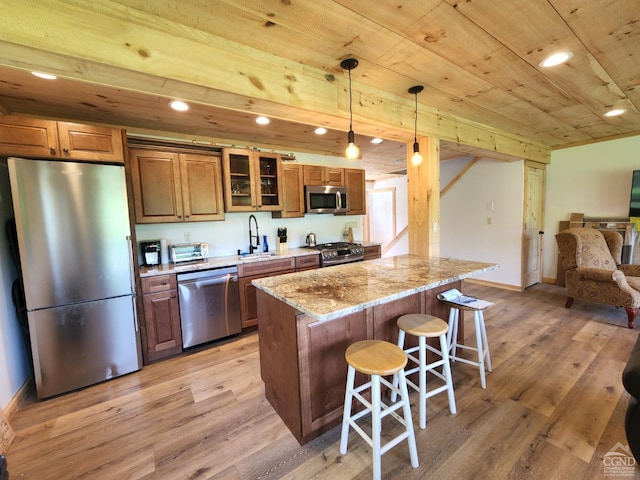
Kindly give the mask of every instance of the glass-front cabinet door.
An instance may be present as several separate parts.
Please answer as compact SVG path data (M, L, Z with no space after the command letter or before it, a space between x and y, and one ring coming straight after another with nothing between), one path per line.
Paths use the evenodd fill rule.
M282 209L281 200L282 196L280 183L281 173L281 161L280 154L274 153L267 153L245 149L228 148L223 150L225 197L225 211L230 212L255 211L278 211Z
M258 204L260 210L269 211L278 211L282 209L281 200L282 197L281 192L282 191L279 180L282 178L281 173L281 159L279 154L271 153L255 152L256 156L256 162L257 178L259 178L258 192Z

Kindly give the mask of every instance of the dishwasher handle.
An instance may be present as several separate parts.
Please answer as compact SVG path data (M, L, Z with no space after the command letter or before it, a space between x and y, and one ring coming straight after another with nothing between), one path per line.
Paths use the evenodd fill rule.
M204 288L210 286L226 283L230 281L237 281L237 275L225 274L227 275L222 275L213 277L209 277L179 282L180 285L190 285L196 288Z
M179 284L192 283L198 281L210 280L217 278L225 278L229 275L237 277L237 266L213 269L184 273L179 273L177 276L177 280Z

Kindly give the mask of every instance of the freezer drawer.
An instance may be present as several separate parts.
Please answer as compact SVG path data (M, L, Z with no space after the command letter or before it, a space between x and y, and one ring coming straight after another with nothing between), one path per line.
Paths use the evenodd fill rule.
M183 348L187 348L232 335L240 333L241 329L239 293L237 267L224 268L202 271L178 275L178 292L183 343Z
M32 347L37 394L40 399L77 389L138 370L142 365L139 336L134 310L134 296L126 296L28 312L29 327Z

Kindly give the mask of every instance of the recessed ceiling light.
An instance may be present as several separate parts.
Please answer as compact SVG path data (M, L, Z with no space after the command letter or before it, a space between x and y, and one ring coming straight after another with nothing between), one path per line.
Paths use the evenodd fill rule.
M604 116L609 117L617 116L622 114L626 112L626 110L624 109L614 109L605 113Z
M323 135L327 133L327 129L323 127L317 127L314 132L319 135Z
M573 52L568 51L566 52L562 52L554 54L544 59L539 65L541 67L552 67L563 63L567 61L573 57Z
M39 72L30 72L35 76L43 79L52 80L57 79L57 76L51 74Z
M256 123L260 124L261 125L266 125L270 123L270 119L264 116L260 116L256 118Z
M374 144L379 144L383 142L384 140L381 138L378 137L371 139L371 143Z
M180 111L185 111L189 110L189 105L186 103L182 101L178 100L175 100L170 102L170 107L175 110Z

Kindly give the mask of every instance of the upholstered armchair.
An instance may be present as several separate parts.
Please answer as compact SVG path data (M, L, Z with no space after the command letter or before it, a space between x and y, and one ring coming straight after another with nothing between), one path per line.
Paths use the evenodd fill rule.
M569 228L557 234L556 239L562 264L565 270L565 280L567 291L567 298L565 307L570 308L575 298L624 308L627 314L629 328L634 328L635 318L640 308L640 265L621 265L621 259L623 239L621 234L615 231L601 230L589 228Z

